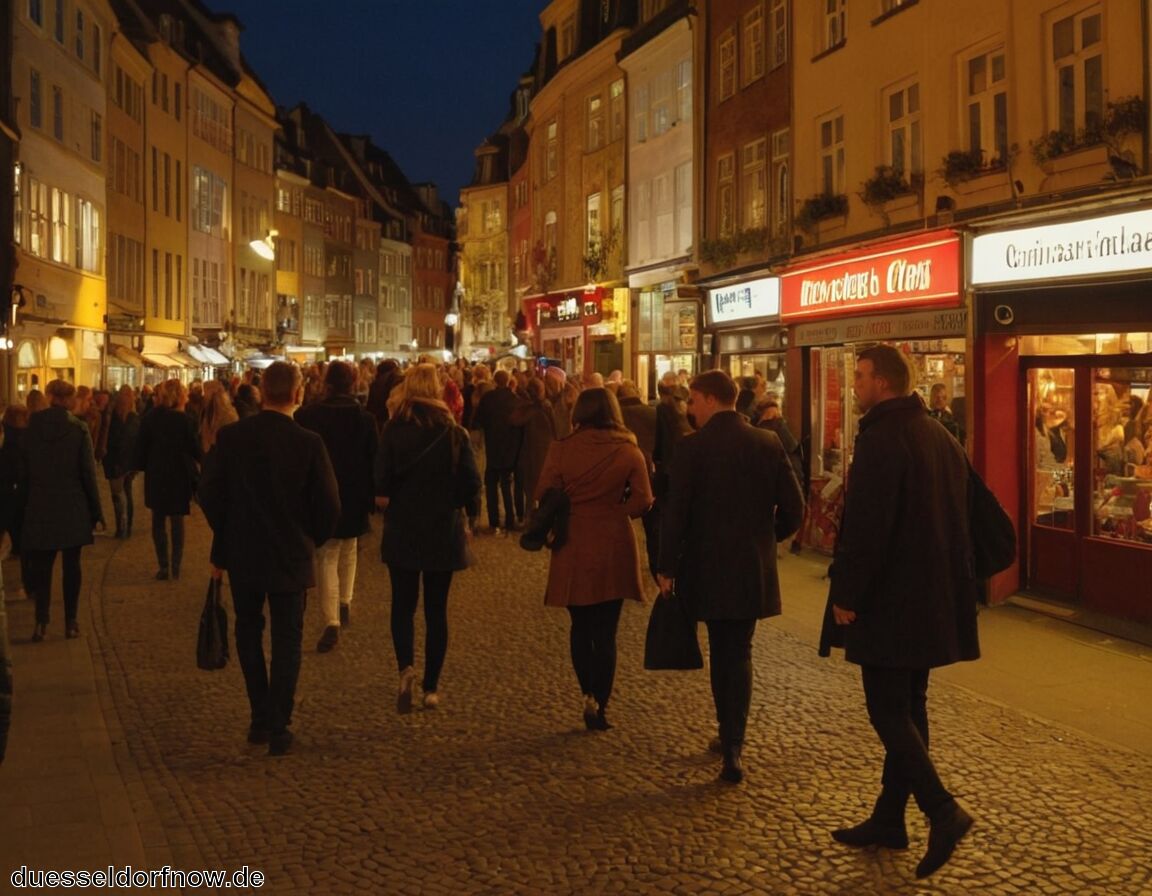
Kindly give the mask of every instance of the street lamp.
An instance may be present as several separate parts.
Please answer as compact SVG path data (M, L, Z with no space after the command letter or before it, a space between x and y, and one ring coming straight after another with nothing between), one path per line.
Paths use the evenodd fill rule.
M453 295L452 304L444 319L446 329L445 336L445 347L446 351L454 351L455 347L455 329L460 321L460 299L463 293L463 289L459 281Z
M275 261L275 245L274 240L278 235L276 228L268 231L266 238L252 240L249 244L250 248L261 258L268 261Z

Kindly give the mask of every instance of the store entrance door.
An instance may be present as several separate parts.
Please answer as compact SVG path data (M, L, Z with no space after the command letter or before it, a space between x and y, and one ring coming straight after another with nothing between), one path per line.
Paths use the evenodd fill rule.
M1144 596L1152 573L1152 399L1152 356L1132 354L1073 357L1024 358L1022 368L1027 413L1023 438L1026 512L1021 534L1028 589L1112 615L1142 621L1152 618L1152 609Z

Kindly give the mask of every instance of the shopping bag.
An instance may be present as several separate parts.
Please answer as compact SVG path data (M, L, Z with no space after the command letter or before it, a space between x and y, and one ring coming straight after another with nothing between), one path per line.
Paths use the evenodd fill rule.
M697 625L683 599L674 593L654 602L648 624L645 643L644 668L650 670L684 670L699 669L703 667L703 660L697 638Z
M227 614L220 600L220 595L222 582L222 578L210 578L206 598L200 619L197 646L197 667L206 670L216 670L225 667L228 659Z

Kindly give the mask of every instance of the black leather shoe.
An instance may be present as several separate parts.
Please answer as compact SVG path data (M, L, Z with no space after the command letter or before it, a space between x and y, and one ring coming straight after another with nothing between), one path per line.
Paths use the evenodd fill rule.
M723 748L723 767L719 775L720 780L739 785L744 779L741 757L742 747L738 745Z
M721 755L723 754L723 745L720 736L715 736L709 742L707 748L709 752Z
M247 737L248 743L255 745L260 745L269 744L271 733L268 728L254 724L250 726Z
M879 846L892 849L906 849L909 843L905 827L901 825L888 825L870 818L853 827L834 830L831 835L834 840L845 845L856 847L864 847Z
M294 740L291 731L286 730L284 731L270 734L268 756L282 756L288 753Z
M916 872L917 879L922 879L932 874L948 862L959 841L967 834L974 822L972 817L953 801L947 806L931 821L927 851L917 867Z
M155 578L159 581L164 581L169 580L170 577L169 570L165 568L161 568L156 574Z
M46 635L47 625L42 623L38 623L34 626L34 630L31 637L31 642L40 642L44 641Z
M71 639L79 638L80 634L79 626L77 621L73 620L66 623L66 638Z
M318 653L327 653L337 646L339 639L340 627L330 625L325 627L324 631L317 644L316 649Z

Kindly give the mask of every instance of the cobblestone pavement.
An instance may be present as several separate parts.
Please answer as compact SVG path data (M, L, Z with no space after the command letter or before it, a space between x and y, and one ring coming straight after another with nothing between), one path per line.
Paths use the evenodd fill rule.
M619 670L609 733L588 733L581 724L581 697L568 661L567 614L541 605L547 554L525 554L512 539L477 538L478 566L457 576L450 601L451 638L439 709L398 716L394 708L396 673L387 622L387 577L373 535L361 540L359 584L349 627L335 652L319 656L312 649L322 627L317 601L308 608L293 753L278 760L245 743L247 708L238 664L212 674L194 668L194 638L206 580L208 539L203 517L193 511L183 580L156 583L148 529L93 556L95 647L106 666L112 705L131 760L129 789L148 796L156 814L141 830L152 866L262 869L269 893L485 893L1058 894L1152 894L1152 759L1099 743L944 684L933 685L934 752L946 782L978 820L950 864L927 882L915 882L913 870L927 840L923 820L910 814L910 851L853 851L832 843L828 830L866 815L876 788L881 755L865 716L857 671L840 659L819 660L810 646L768 623L759 626L755 647L756 682L745 759L747 779L739 788L717 782L718 760L704 749L715 727L706 673L645 673L641 664L646 608L627 605L621 622Z

